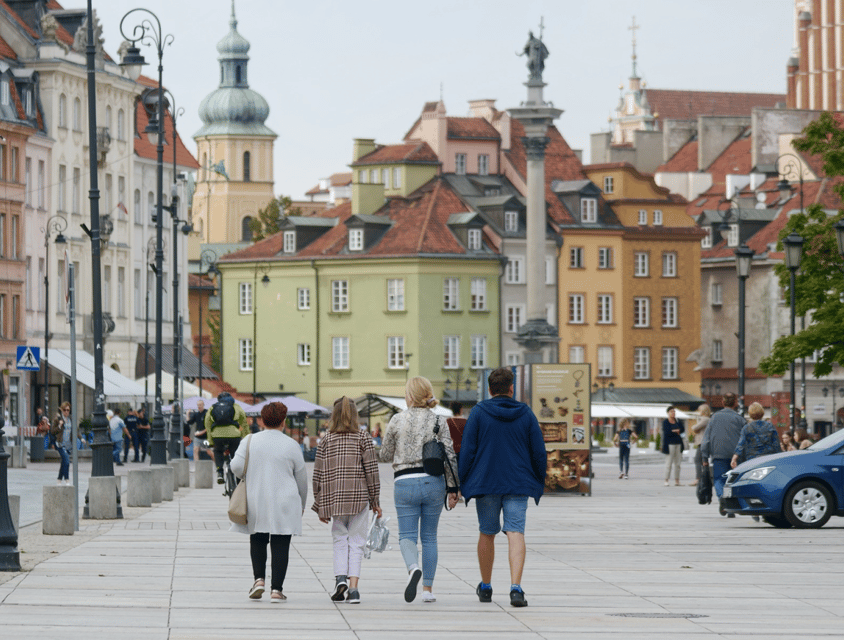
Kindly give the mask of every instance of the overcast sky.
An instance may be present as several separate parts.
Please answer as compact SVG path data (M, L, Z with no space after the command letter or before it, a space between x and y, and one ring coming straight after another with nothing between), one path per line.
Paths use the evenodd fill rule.
M267 99L271 110L266 124L279 135L275 143L275 192L298 199L322 177L348 169L354 137L374 138L383 144L399 143L427 101L439 99L440 86L449 115L467 115L469 99L494 98L499 109L517 106L525 98L526 58L514 55L523 49L530 29L538 34L540 18L544 18L544 40L550 52L544 72L546 98L565 111L556 124L571 146L584 149L588 161L589 134L607 129L607 118L619 100L618 86L631 75L631 19L636 17L638 73L652 88L785 93L785 66L793 45L793 0L426 0L422 2L388 0L235 0L239 32L250 42L249 85ZM195 154L194 133L202 126L197 112L201 100L219 85L216 44L227 34L231 0L144 0L143 5L157 14L164 31L175 38L164 54L164 82L186 113L177 121L180 135ZM103 25L106 48L114 57L122 39L118 28L123 14L138 6L137 0L93 0ZM156 76L155 52L145 46L146 75ZM82 1L63 0L64 7L84 6ZM126 20L126 27L139 23L137 12Z

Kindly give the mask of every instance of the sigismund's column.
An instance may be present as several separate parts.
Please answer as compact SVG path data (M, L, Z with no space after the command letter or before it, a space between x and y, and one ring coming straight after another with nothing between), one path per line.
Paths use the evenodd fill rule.
M523 125L526 134L522 141L525 147L527 163L526 275L527 310L526 323L518 328L516 341L524 347L524 363L543 363L543 348L559 343L558 329L547 322L545 304L545 248L547 228L545 202L545 150L549 140L547 133L549 125L564 112L544 102L542 73L548 52L543 42L530 32L528 41L522 53L528 57L529 80L524 84L527 88L527 101L519 107L508 109L511 116Z

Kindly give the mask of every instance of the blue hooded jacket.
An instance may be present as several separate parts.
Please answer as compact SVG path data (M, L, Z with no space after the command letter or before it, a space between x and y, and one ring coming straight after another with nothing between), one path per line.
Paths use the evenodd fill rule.
M458 464L462 496L468 501L472 498L492 494L528 495L534 498L537 504L544 491L547 458L543 436L536 417L527 405L506 396L496 396L480 403L473 408L464 429Z

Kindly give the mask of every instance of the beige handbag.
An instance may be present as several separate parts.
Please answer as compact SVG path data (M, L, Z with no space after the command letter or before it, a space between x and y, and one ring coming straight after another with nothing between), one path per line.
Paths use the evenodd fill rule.
M248 468L249 456L249 446L251 438L251 433L244 441L242 445L246 447L244 467L244 471L242 479L233 492L229 502L228 513L229 520L234 524L247 525L247 505L246 476Z

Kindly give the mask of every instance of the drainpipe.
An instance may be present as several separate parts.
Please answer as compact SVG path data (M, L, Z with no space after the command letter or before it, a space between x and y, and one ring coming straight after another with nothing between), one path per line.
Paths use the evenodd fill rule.
M498 294L499 320L499 367L504 366L503 357L503 333L502 326L505 326L502 321L504 317L502 313L503 309L502 308L503 296L502 292L503 278L506 270L506 266L509 261L507 255L501 255L499 258L500 271L499 275Z
M315 372L315 403L320 405L320 365L320 316L319 293L319 272L314 260L310 260L311 267L314 271L315 282L314 293L316 321L315 322L315 357L314 361L316 365Z

